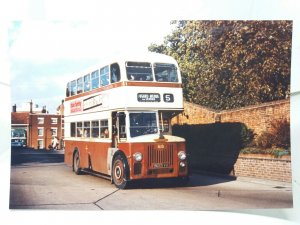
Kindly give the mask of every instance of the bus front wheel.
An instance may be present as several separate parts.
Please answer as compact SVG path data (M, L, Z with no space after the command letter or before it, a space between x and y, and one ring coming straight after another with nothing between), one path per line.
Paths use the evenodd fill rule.
M79 153L80 152L76 151L73 156L73 170L77 175L81 174L80 163L80 158Z
M124 189L126 188L128 182L126 178L127 169L126 166L126 162L124 158L120 155L117 155L113 162L112 178L114 183L117 188Z

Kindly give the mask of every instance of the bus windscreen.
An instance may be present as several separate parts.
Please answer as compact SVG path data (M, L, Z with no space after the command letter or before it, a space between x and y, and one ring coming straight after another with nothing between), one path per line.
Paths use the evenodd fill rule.
M155 134L158 132L157 123L157 117L155 112L151 113L146 113L140 112L142 113L131 113L129 114L130 122L130 135L131 137L135 137L150 134Z

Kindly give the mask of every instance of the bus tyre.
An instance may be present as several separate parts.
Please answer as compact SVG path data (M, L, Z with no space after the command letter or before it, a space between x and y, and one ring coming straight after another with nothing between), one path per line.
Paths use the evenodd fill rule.
M80 164L80 158L79 153L80 152L76 151L73 156L73 171L78 175L82 174L81 173Z
M126 166L126 162L124 158L120 155L117 155L114 160L113 163L112 178L114 183L117 188L124 189L126 188L128 182L126 178L127 171Z

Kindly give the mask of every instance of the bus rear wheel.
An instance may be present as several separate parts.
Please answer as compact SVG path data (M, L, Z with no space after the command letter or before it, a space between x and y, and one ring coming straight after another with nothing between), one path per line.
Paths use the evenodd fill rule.
M128 182L126 178L127 171L126 167L125 160L121 155L117 155L113 162L112 178L114 183L116 187L121 189L125 189L128 183Z
M73 156L73 171L78 175L82 174L81 173L80 162L80 158L79 153L80 152L76 151Z

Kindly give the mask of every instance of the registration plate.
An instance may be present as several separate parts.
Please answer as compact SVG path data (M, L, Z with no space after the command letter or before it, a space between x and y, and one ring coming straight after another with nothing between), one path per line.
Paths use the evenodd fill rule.
M154 163L153 167L154 165L154 168L164 168L169 167L169 164L167 163Z

